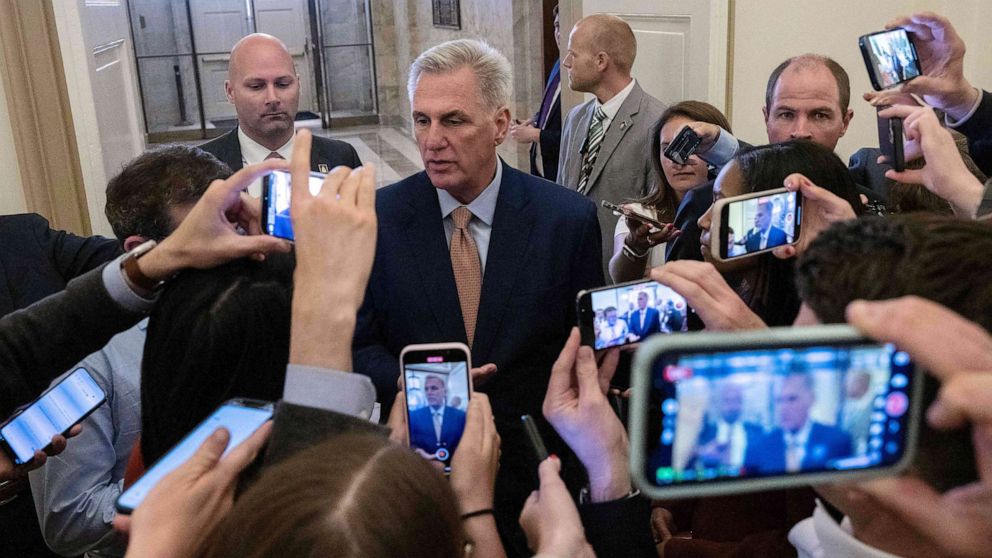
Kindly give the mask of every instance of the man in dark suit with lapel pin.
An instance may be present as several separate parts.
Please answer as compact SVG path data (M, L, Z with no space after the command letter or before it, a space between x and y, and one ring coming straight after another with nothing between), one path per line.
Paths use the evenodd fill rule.
M560 80L560 60L556 60L547 80L539 110L533 117L522 123L515 121L510 127L510 137L521 143L530 143L530 173L556 182L558 174L558 166L562 128L560 96L561 91ZM556 45L560 45L560 29L558 5L553 9L554 19L554 32Z
M619 217L612 211L600 206L601 199L617 203L646 196L660 180L651 161L659 155L650 153L650 131L667 107L662 102L643 91L630 74L636 54L636 40L629 25L620 18L602 14L594 14L579 21L571 31L567 51L561 63L568 75L569 85L572 90L590 93L596 97L570 110L563 126L557 183L590 197L597 205L601 231L604 275L608 277L608 263L613 253L614 231Z
M289 51L279 39L267 34L257 33L241 38L230 51L229 79L224 82L228 100L235 105L238 118L238 128L199 146L225 163L234 171L269 158L290 159L295 129L294 123L298 108L300 93L300 82ZM311 153L311 170L326 173L337 166L360 167L361 162L354 148L345 142L314 136ZM258 198L261 192L261 179L252 182L247 191Z
M772 216L772 204L768 202L758 204L754 219L754 228L747 235L744 240L744 245L748 253L782 245L787 242L787 236L785 231L771 224Z
M425 51L412 64L408 85L415 133L425 170L377 192L378 235L375 260L363 306L359 312L354 345L354 369L371 376L384 405L396 393L400 351L410 343L461 341L470 345L474 365L497 373L476 388L489 395L503 446L495 496L496 518L512 556L527 552L517 521L523 502L537 485L535 471L519 417L528 413L536 419L549 448L568 464L570 452L544 420L541 410L552 366L576 321L575 298L577 291L603 285L599 227L594 204L574 192L512 168L497 157L496 149L506 138L510 116L508 108L512 69L505 56L477 40L452 40Z

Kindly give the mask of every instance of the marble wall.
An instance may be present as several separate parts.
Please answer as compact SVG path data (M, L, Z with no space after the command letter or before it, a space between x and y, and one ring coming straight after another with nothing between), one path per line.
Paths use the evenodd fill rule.
M409 65L423 50L445 41L460 38L474 38L483 39L499 50L509 59L514 71L511 110L513 118L528 119L539 107L545 79L542 52L542 4L531 0L461 0L461 30L434 28L432 20L432 3L428 0L372 0L380 115L382 123L410 128L410 106L406 88ZM527 168L527 149L507 140L498 152L511 164Z

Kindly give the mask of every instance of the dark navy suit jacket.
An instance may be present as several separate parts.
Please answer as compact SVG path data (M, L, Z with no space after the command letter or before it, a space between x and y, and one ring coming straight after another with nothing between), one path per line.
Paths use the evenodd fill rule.
M533 415L550 451L566 457L567 449L543 418L541 408L552 366L576 320L576 293L604 284L601 261L601 239L595 204L581 194L503 164L503 174L492 226L472 352L473 365L496 364L498 373L476 389L489 395L502 441L501 464L497 480L496 505L506 511L501 523L512 529L524 500L537 485L536 471L519 418L524 413ZM381 403L392 402L399 370L398 356L405 345L416 343L467 341L437 194L425 171L377 191L378 239L374 264L364 302L358 316L354 345L354 370L372 377Z
M805 453L801 466L802 470L822 469L828 461L838 458L850 456L852 452L852 442L850 436L841 429L813 422L805 447ZM784 432L781 428L774 428L759 443L749 444L745 456L745 468L765 472L785 472L785 462L786 448Z
M660 332L660 314L657 309L649 306L645 308L646 312L643 330L640 321L640 308L628 312L628 332L634 334L641 338Z
M441 440L437 439L434 428L433 417L429 406L425 406L411 412L409 417L410 439L410 445L424 450L429 453L434 453L438 448L443 447L454 450L464 429L466 416L465 412L450 406L445 406L443 416L441 428Z
M770 225L766 247L769 248L785 244L787 239L786 233L782 229ZM760 250L760 234L752 230L748 235L745 241L745 247L748 252L752 252Z

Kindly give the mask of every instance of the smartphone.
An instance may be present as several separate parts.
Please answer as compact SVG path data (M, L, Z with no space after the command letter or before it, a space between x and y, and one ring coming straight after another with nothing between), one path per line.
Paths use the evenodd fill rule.
M541 463L549 457L548 452L534 420L530 414L521 415L521 420L526 434L538 462Z
M637 343L652 335L687 331L687 318L690 310L684 298L670 288L650 280L641 280L589 290L580 291L577 296L577 316L583 345L593 346L596 350Z
M601 205L606 208L625 217L631 217L648 224L657 229L662 229L667 225L643 213L640 213L623 206L623 205L613 203L606 200L602 200Z
M884 118L877 115L878 130L880 150L885 157L887 162L893 166L894 170L901 172L905 170L905 161L903 137L903 120L900 118ZM890 107L886 106L875 107L878 112Z
M914 453L920 414L923 372L916 370L908 355L892 345L868 340L847 324L799 328L775 328L754 332L704 333L652 339L635 356L630 430L632 451L631 472L637 486L651 499L698 497L785 488L828 482L843 482L896 473L908 465Z
M439 343L429 344L409 345L402 350L400 357L404 391L410 447L427 458L441 462L446 472L450 472L451 459L463 434L468 406L472 391L470 349L463 343Z
M685 164L698 147L703 139L688 126L684 126L663 152L664 156L678 164Z
M75 425L81 422L106 401L106 395L85 368L80 367L52 386L21 411L5 421L0 427L0 445L16 464L23 464L33 459L35 452L47 448L51 443L52 437L58 434L64 435Z
M859 37L859 44L868 72L872 85L876 91L892 87L921 75L921 67L915 46L908 32L902 28L876 32Z
M262 197L262 228L266 234L292 241L294 237L290 213L291 185L291 172L282 170L275 170L263 178ZM309 178L309 189L312 195L316 195L320 192L326 175L318 172L311 172Z
M159 481L191 458L205 440L219 428L226 428L230 433L230 441L224 455L243 442L268 421L273 415L273 404L269 402L240 398L227 400L207 418L197 426L181 441L149 468L138 480L119 496L116 502L116 509L123 514L130 514L136 509Z
M714 218L711 225L711 249L713 257L719 261L727 261L770 251L779 246L798 243L801 234L802 208L802 197L800 192L792 192L781 188L722 199L716 202L713 207Z

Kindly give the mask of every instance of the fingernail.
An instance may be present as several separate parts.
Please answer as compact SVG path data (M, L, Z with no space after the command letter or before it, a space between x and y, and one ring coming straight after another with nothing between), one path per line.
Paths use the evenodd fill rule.
M548 459L550 459L556 461L560 461L557 455L552 453L553 454L549 454Z

